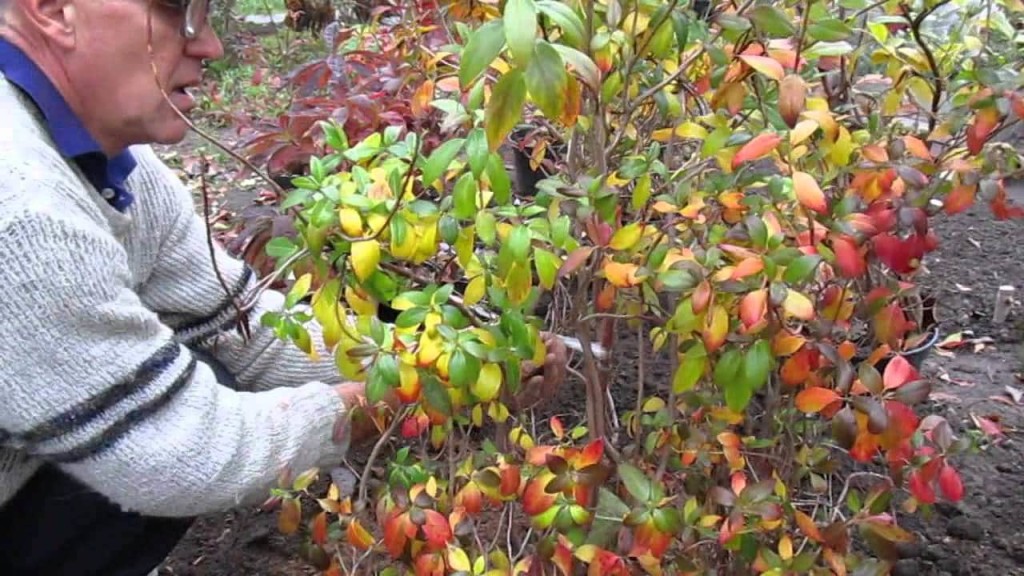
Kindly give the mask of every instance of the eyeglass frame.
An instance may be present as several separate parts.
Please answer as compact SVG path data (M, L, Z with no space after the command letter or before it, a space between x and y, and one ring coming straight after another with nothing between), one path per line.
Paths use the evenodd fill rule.
M183 22L179 32L183 38L190 41L197 39L208 21L210 0L153 0L153 2L171 8L179 10L183 13Z

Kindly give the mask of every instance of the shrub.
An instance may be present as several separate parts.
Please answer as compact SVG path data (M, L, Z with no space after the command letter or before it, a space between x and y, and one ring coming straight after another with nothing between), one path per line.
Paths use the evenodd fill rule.
M396 414L375 413L386 443L406 444L391 460L382 486L368 502L368 471L357 495L333 486L309 519L310 557L331 573L431 574L608 573L887 573L898 543L914 538L899 523L900 516L964 494L954 461L976 438L956 435L943 417L915 412L931 388L908 352L929 342L929 297L914 281L937 241L930 222L984 200L998 219L1021 215L1007 200L1002 178L1020 170L1020 155L993 137L1024 119L1019 53L1012 50L1020 4L994 3L971 7L970 18L954 18L960 35L928 27L949 2L871 3L864 0L718 3L707 21L682 2L515 0L498 3L456 1L410 6L394 28L378 28L381 50L350 52L343 65L355 75L344 83L323 61L304 70L295 80L331 89L327 97L311 96L256 145L276 170L308 165L280 207L292 210L295 235L268 241L278 277L292 276L289 302L311 301L311 312L290 311L263 320L312 353L306 322L318 321L343 377L365 381L370 405L395 390L403 406ZM525 361L544 358L539 332L545 325L577 341L583 365L574 373L588 393L584 422L537 421L507 409ZM619 413L607 400L621 333L640 334L641 354L669 357L674 367L670 382L650 382L638 373L637 404ZM534 197L515 198L501 151L509 134L526 125L537 158L554 150L552 176L540 180ZM310 486L312 471L277 490L285 532L301 527L299 498ZM383 306L398 313L393 324L378 319Z

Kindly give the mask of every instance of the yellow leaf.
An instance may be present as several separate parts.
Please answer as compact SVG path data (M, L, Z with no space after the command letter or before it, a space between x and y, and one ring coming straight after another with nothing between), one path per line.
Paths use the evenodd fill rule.
M619 250L627 250L633 247L640 239L642 235L643 229L639 223L634 222L623 227L615 232L610 241L609 245L612 249Z
M772 58L766 56L742 55L738 57L745 63L755 70L768 77L777 81L782 80L785 75L785 71L780 63Z
M361 216L355 209L348 207L342 207L339 211L339 218L342 229L347 236L357 237L363 234L363 224Z
M515 262L511 266L508 275L505 280L506 290L509 298L512 303L517 305L525 301L529 296L532 285L532 275L528 264Z
M790 315L799 319L809 321L815 317L815 312L812 304L808 297L801 293L792 289L788 289L783 305L785 312Z
M502 371L499 365L492 363L485 363L481 368L477 380L471 386L470 392L481 402L489 402L497 398L502 381Z
M375 272L380 261L380 248L379 243L375 240L367 240L353 243L351 249L351 258L354 271L357 277L360 281L364 281L368 278Z
M789 561L793 555L793 546L792 539L788 535L784 535L780 540L778 550L779 550L779 554L783 561Z
M811 136L819 127L819 123L814 120L802 120L791 130L789 140L791 145L795 146L801 143Z
M839 135L830 153L832 161L839 166L844 167L849 165L850 159L854 146L851 135L845 127L839 125Z
M350 286L346 286L344 294L345 299L357 316L376 316L377 312L377 304L374 299L365 297L357 292Z
M472 572L472 567L469 558L465 551L460 548L454 547L450 547L448 550L448 562L452 571L459 572Z
M479 275L472 278L467 285L464 296L464 304L468 306L474 305L482 299L486 291L486 280L483 275Z

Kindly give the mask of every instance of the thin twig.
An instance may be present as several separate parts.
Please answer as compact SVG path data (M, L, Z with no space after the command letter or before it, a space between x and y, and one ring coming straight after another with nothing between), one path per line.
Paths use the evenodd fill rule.
M383 447L402 421L411 413L411 407L406 406L400 413L396 414L386 430L378 439L373 448L368 458L361 475L360 480L359 495L358 502L365 503L367 499L368 482L372 466L379 455Z

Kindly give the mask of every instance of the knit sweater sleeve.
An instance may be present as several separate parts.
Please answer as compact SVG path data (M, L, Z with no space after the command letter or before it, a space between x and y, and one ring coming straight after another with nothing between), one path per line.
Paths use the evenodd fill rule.
M340 459L347 446L331 441L334 424L341 411L340 398L328 384L312 381L293 387L260 392L235 391L218 384L210 368L197 360L135 292L126 250L110 232L77 211L27 202L4 208L0 227L0 359L0 443L55 464L127 509L152 515L194 516L265 498L282 468L298 471Z
M143 295L154 309L164 312L163 317L175 330L181 342L208 350L236 377L235 385L242 390L265 390L299 385L311 379L338 384L341 380L330 350L324 346L322 332L317 322L306 323L316 355L315 359L291 342L277 337L273 330L261 324L261 317L268 312L280 312L284 306L284 295L274 290L264 290L243 319L247 329L245 336L239 331L239 313L233 302L251 297L258 280L252 270L244 262L229 255L218 242L209 242L203 218L196 210L192 196L179 179L148 147L135 147L133 153L139 162L132 181L140 191L142 218L154 222L153 228L163 231L165 235Z

